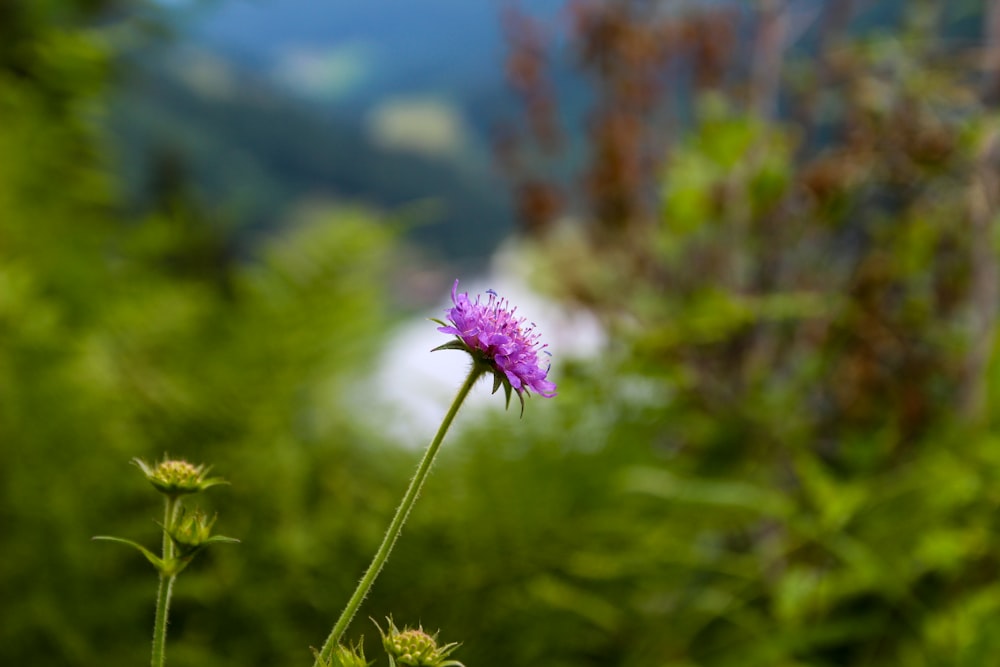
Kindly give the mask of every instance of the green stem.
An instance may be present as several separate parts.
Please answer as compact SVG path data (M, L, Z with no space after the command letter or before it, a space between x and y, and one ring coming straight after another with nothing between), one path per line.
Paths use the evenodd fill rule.
M167 575L161 574L158 588L156 614L154 624L152 659L151 667L163 667L165 663L165 644L168 612L170 599L176 575Z
M165 661L165 645L169 606L176 575L176 573L160 572L153 635L152 658L151 667L164 667ZM166 568L173 568L175 555L175 546L169 535L169 530L173 527L180 509L180 502L178 497L166 496L165 503L164 530L162 552L162 558Z
M469 375L458 392L440 427L424 454L396 512L371 563L333 628L313 666L320 667L322 662L329 662L333 652L385 563L418 496L440 446L455 416L474 385L486 369L475 362Z

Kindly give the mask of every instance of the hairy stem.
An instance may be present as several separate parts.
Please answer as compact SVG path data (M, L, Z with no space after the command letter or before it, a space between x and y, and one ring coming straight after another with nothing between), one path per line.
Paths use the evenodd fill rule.
M456 414L476 382L486 370L475 362L466 380L459 390L440 427L424 454L396 512L371 563L335 624L316 660L315 667L321 667L321 662L329 662L333 652L384 565L418 496L441 444Z
M153 635L152 658L151 663L152 667L164 667L165 661L165 646L169 607L173 586L177 576L174 572L160 572ZM162 558L165 565L171 569L175 555L175 547L169 533L169 529L173 527L180 509L180 501L178 497L168 495L165 500L165 510L163 528Z

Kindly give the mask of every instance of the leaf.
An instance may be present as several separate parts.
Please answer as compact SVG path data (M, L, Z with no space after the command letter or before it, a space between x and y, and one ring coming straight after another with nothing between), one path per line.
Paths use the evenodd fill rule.
M92 540L116 542L130 546L140 551L158 571L163 572L167 569L164 561L155 555L143 546L133 541L127 539L110 536L94 536Z

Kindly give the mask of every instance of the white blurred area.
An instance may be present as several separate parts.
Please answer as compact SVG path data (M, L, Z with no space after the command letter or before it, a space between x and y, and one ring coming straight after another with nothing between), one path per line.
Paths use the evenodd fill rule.
M433 436L469 369L470 361L464 352L449 350L429 352L434 348L451 340L451 336L437 331L438 325L425 318L446 319L446 310L452 306L449 282L441 288L441 302L422 317L405 324L390 336L384 357L379 361L371 386L364 389L372 409L365 411L378 422L373 426L406 447L424 447ZM499 251L487 275L464 280L460 277L459 292L468 292L471 299L491 289L517 309L517 314L534 323L552 358L540 355L543 362L552 362L549 378L557 384L557 393L570 390L560 385L560 363L566 359L593 356L604 344L606 337L596 318L582 311L572 311L545 299L530 289L519 262L516 246L509 245ZM487 410L503 411L505 403L502 389L492 396L493 379L487 378L480 381L468 398L451 429L460 429L475 413ZM545 408L541 404L551 400L533 394L526 401L526 414ZM516 396L512 396L510 410L515 420L521 408Z
M384 149L411 152L431 157L460 157L471 141L470 132L458 106L442 97L426 95L413 97L392 97L377 104L366 116L366 127L375 145Z

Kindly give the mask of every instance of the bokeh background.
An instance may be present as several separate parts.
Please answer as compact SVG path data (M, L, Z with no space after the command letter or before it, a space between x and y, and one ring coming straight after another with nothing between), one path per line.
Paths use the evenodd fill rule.
M0 14L0 665L127 665L148 661L156 574L137 553L89 537L112 533L156 545L159 499L129 460L170 455L208 464L233 483L206 494L219 531L243 542L209 550L178 580L167 652L171 665L306 665L361 574L463 369L457 352L427 352L442 341L427 318L440 316L454 277L473 289L498 288L536 320L552 351L557 399L530 399L522 420L481 391L460 417L396 550L351 630L378 656L371 616L438 629L466 665L675 667L889 665L982 667L1000 655L1000 443L996 365L1000 188L1000 3L995 0L550 1L418 0L411 2L3 0Z

